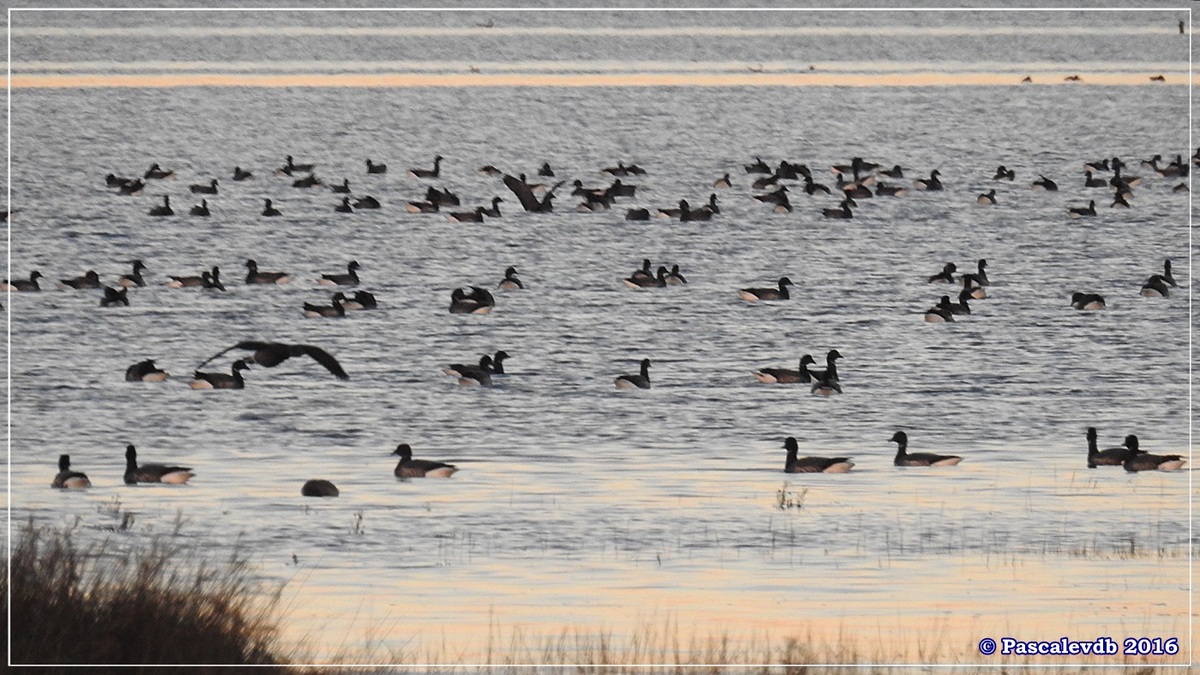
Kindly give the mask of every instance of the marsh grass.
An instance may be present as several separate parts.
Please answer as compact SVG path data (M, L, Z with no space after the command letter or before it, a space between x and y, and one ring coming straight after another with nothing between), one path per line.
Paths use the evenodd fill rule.
M780 641L766 634L704 633L671 617L646 621L628 633L565 628L551 635L490 623L485 645L459 645L449 625L440 641L409 640L398 647L388 632L371 629L358 647L344 647L334 656L318 659L302 645L283 649L278 638L280 590L266 594L241 555L211 563L189 546L174 544L178 536L153 539L146 549L121 553L113 542L87 547L77 545L73 528L55 529L28 524L16 535L10 561L11 583L0 577L0 600L11 603L11 645L13 666L39 665L38 673L83 672L69 664L137 665L136 672L165 672L164 666L189 665L192 672L314 673L347 672L459 672L481 670L491 673L672 673L855 674L912 672L912 666L890 664L940 664L953 666L944 672L984 674L1025 670L1020 662L988 661L979 656L974 645L954 645L937 629L914 642L890 646L842 631L831 637L795 634ZM1094 661L1098 664L1136 666L1138 675L1168 670L1125 657L1121 663ZM1083 670L1069 668L1055 672L1076 673Z
M793 509L802 509L804 504L804 500L808 492L808 488L802 488L797 492L789 489L789 483L785 482L781 488L776 493L776 504L777 508L782 510Z
M556 635L532 635L517 627L491 626L484 650L473 658L442 643L424 652L412 647L386 654L375 653L373 661L425 672L462 672L476 669L513 675L556 673L581 673L611 675L627 673L777 675L855 675L930 672L977 675L1036 671L1036 657L1023 664L1018 657L998 657L994 660L979 655L974 644L956 646L938 631L898 648L860 639L843 631L827 639L810 634L777 641L766 635L701 635L670 619L646 623L628 635L565 629ZM1054 666L1054 673L1073 675L1091 672L1094 666L1117 666L1135 675L1152 675L1179 669L1159 666L1131 657L1089 657L1073 660L1074 665Z
M212 664L278 666L285 661L274 652L276 633L274 618L275 595L264 598L252 581L245 559L238 556L215 564L196 559L192 550L157 539L145 550L121 555L109 544L81 548L72 540L73 529L57 530L28 524L16 535L10 562L11 579L0 579L0 598L11 603L11 656L13 665L56 664ZM255 672L286 672L284 668L259 668ZM68 668L42 669L38 672L66 672ZM228 667L210 670L228 673Z
M764 554L774 557L789 549L811 553L811 533L818 529L830 537L839 537L843 547L836 550L843 554L879 556L882 565L919 556L977 556L990 564L1011 565L1027 560L1044 560L1057 558L1124 561L1181 560L1200 555L1200 540L1189 542L1186 529L1180 531L1176 524L1160 519L1086 535L1064 523L1045 525L1036 532L1026 532L990 514L976 520L961 518L936 519L928 523L913 524L897 520L885 526L870 523L862 513L840 521L819 518L810 521L813 511L805 501L807 490L793 492L786 483L775 492L774 507L788 515L774 514L766 519L762 542ZM707 542L713 548L719 548L719 542Z

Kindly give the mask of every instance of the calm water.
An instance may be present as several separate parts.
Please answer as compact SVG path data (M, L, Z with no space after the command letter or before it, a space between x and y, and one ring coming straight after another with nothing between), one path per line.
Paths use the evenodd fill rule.
M100 310L92 290L10 295L12 520L77 525L82 541L110 539L132 546L180 528L206 552L250 551L267 583L286 582L287 640L308 639L319 659L375 635L387 651L436 654L443 644L475 663L493 625L552 635L564 628L624 634L669 615L708 635L886 635L891 653L918 660L911 646L931 629L971 659L979 637L1187 636L1188 475L1085 469L1085 427L1098 426L1104 448L1135 432L1150 452L1189 452L1188 195L1136 163L1155 154L1189 156L1186 86L894 86L896 69L998 73L1123 72L1186 77L1187 48L1173 12L1112 14L559 14L278 14L255 23L238 13L136 15L18 14L13 23L13 74L204 72L402 73L450 63L510 72L743 72L746 64L802 73L809 63L879 78L868 87L675 86L635 87L350 87L18 88L13 90L11 277L39 268L51 281L96 269L109 284L141 257L151 285L131 292L131 307ZM859 155L920 176L939 168L947 190L863 201L848 223L820 217L835 201L793 192L794 213L777 215L755 200L741 166L756 156L807 163L829 185L824 167ZM565 179L607 186L600 169L624 160L647 168L636 197L605 213L578 213L565 190L552 214L525 214L499 180L475 173L485 163L532 175L545 160ZM245 391L192 392L186 377L204 358L244 338L323 345L352 375L340 383L309 360L249 370ZM943 291L923 282L949 260L964 268L989 260L990 295L955 325L924 324L921 314ZM328 301L313 279L354 259L382 308L336 320L304 319L301 303ZM824 400L799 387L760 385L750 371L839 349L843 395ZM337 215L335 194L295 189L271 172L288 153L383 203L382 210ZM432 183L455 191L467 208L502 195L504 217L473 225L402 210ZM1082 161L1119 155L1144 179L1131 210L1109 210L1110 192L1083 188ZM737 185L720 193L722 213L709 223L625 222L624 209L703 202L726 171ZM123 486L124 444L136 443L144 461L173 461L197 468L187 488ZM490 316L447 314L449 291L468 284L493 287L512 264L528 288L501 294ZM439 369L504 348L509 374L491 389L461 388ZM398 442L462 468L451 480L395 480L390 452ZM853 456L850 475L786 476L781 439L794 434L803 453ZM960 467L930 471L893 468L893 431L906 429L913 449L963 454ZM618 283L645 259L681 266L687 287L632 291ZM147 216L164 194L181 214L196 202L186 185L220 179L210 219ZM127 198L104 188L104 174L138 175L153 161L180 175ZM784 275L797 283L791 302L748 306L735 293ZM167 274L194 274L217 263L229 292L166 289ZM1182 288L1168 300L1140 299L1138 287L1170 257ZM47 488L60 452L96 486L70 495ZM295 274L287 287L242 286L242 261ZM162 385L123 382L126 366L153 357L174 376ZM652 391L617 392L611 379L652 358ZM335 481L343 497L323 502L299 498L299 484L315 476ZM1104 293L1110 310L1083 314L1068 307L1073 290ZM446 157L439 181L408 178L403 168L430 166L435 153ZM1094 220L1068 220L1067 209L1096 199ZM115 510L135 513L133 529L112 534ZM1057 194L1029 190L1038 173L1059 181ZM272 198L285 218L260 218L261 198ZM779 490L803 499L803 509L778 509ZM990 180L998 163L1018 172L1013 184ZM386 176L366 176L364 158L390 164ZM235 164L256 172L253 182L227 181ZM995 187L999 204L983 208L974 196Z

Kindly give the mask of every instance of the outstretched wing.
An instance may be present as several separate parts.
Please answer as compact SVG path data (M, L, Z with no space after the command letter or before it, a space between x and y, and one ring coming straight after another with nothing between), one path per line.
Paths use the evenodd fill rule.
M253 362L264 367L273 367L293 356L307 356L311 357L337 377L344 380L349 379L348 375L333 356L319 347L308 345L291 345L280 343L253 341L242 341L217 353L199 365L198 368L235 349L255 351Z
M503 178L504 183L517 197L525 211L536 212L541 210L541 202L535 197L531 188L524 182L516 177L506 174Z
M233 350L238 349L257 351L272 344L272 343L253 341L242 341L213 355L197 366L197 369L202 367L223 355Z
M557 183L548 190L537 207L536 211L548 213L553 211L552 201L556 196L554 191L567 181L563 180Z
M308 345L291 345L289 348L289 354L294 356L307 355L315 360L340 379L345 380L349 379L348 375L333 356L319 347Z

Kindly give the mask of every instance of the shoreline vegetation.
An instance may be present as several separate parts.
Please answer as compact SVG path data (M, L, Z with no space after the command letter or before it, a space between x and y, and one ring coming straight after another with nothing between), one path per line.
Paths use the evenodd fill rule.
M85 547L74 542L71 528L55 529L30 522L14 533L8 574L0 582L0 595L11 609L10 644L11 663L17 665L64 664L61 668L38 668L38 673L79 672L66 664L215 664L198 672L229 672L219 664L255 665L254 672L289 673L277 651L276 594L264 595L252 579L246 558L238 556L216 563L205 561L187 546L157 537L148 547L120 554L110 542Z
M957 647L934 635L897 650L841 633L831 640L811 636L785 638L700 635L673 619L647 622L627 637L563 628L557 635L533 635L517 627L492 626L478 660L448 643L390 650L378 636L363 638L364 648L336 654L328 664L314 664L303 643L289 649L280 638L282 587L266 591L243 554L212 563L190 543L180 544L161 536L142 548L120 552L112 541L82 547L73 538L74 529L36 525L31 521L14 534L9 576L0 579L0 596L11 609L11 657L13 665L38 665L37 673L79 672L69 664L143 665L133 672L164 672L171 666L188 665L191 672L318 673L361 671L386 672L398 666L411 672L479 670L501 673L584 672L594 673L661 672L698 673L879 673L900 672L912 667L887 665L934 663L952 666L948 672L993 673L996 666L1023 668L1022 661L1009 658L982 659L971 644ZM1119 657L1085 659L1061 672L1083 672L1088 665L1123 665L1139 675L1168 671L1142 659Z

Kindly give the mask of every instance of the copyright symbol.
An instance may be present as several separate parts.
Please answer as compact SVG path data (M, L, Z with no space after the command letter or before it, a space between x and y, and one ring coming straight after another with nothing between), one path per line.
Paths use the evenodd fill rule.
M979 643L978 648L980 653L984 655L991 655L995 653L996 649L996 642L991 638L983 638Z

